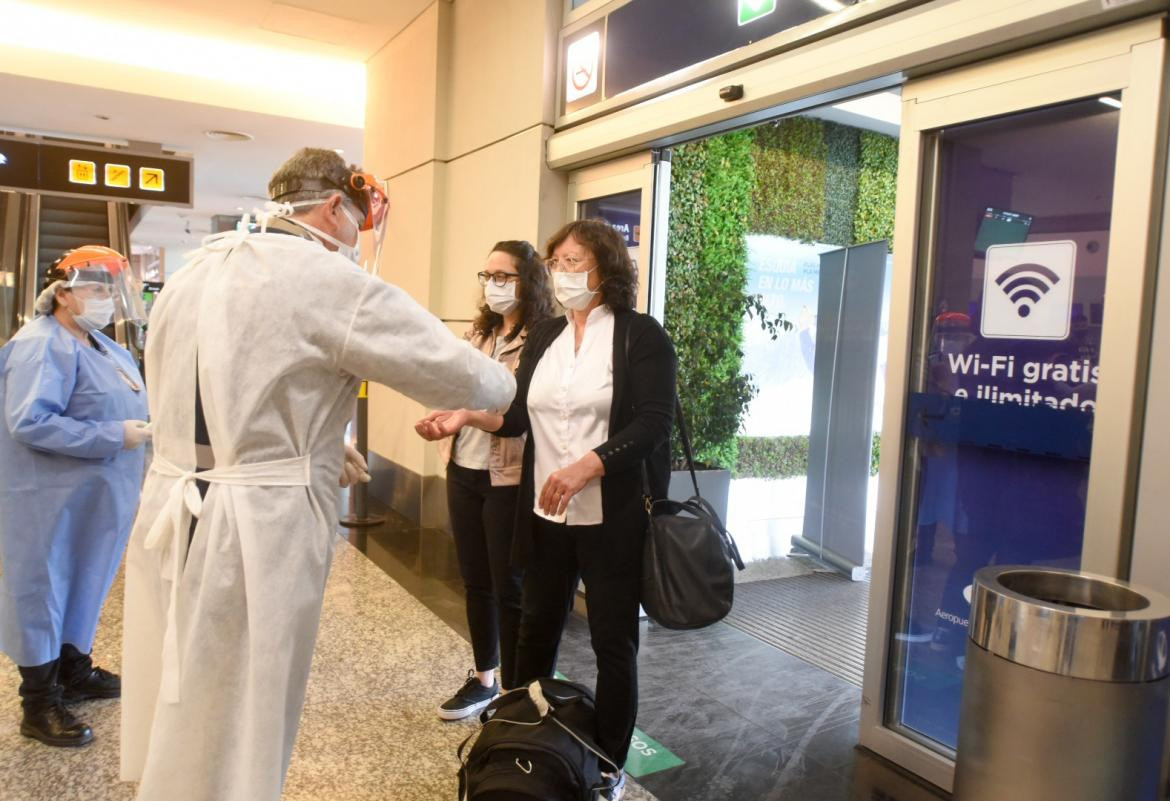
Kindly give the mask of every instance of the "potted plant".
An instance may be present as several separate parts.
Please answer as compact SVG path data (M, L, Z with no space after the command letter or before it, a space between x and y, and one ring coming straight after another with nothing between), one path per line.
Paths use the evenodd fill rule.
M744 317L757 320L772 337L792 326L781 316L769 317L759 295L747 295L747 235L754 179L751 131L742 131L685 145L673 151L672 162L665 325L674 342L679 364L678 390L692 441L702 494L726 520L731 473L738 456L737 437L746 408L757 392L750 376L742 373ZM674 440L671 497L682 499L694 494L678 436Z

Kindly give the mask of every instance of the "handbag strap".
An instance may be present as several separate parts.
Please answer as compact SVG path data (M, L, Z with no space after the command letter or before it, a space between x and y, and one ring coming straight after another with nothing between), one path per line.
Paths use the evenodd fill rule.
M686 458L686 462L692 481L695 497L701 497L694 465L693 453L685 418L678 393L676 388L675 397L675 414Z
M693 452L685 419L676 385L674 396L675 406L675 420L679 430L686 458L686 464L691 477L694 491L694 497L701 497L694 464ZM642 469L643 493L648 507L651 501L648 473L644 459L641 464ZM630 339L632 326L627 324L625 333L624 346L626 361L626 370L628 375L630 368Z

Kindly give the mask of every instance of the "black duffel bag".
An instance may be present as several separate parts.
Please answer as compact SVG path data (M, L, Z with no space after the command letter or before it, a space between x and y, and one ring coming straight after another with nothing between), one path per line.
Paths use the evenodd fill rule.
M614 783L601 775L602 771L617 775L618 769L594 742L595 721L593 694L583 685L551 678L542 678L497 697L481 714L482 727L459 746L459 801L597 801L601 791ZM476 738L465 759L463 753L472 738Z
M676 395L676 418L694 489L694 496L685 501L663 499L651 501L646 481L646 494L649 522L644 547L641 587L641 603L648 616L662 627L673 629L695 629L710 625L724 618L732 608L734 589L734 569L744 570L744 566L734 541L712 506L701 497L695 472L693 454L681 406Z

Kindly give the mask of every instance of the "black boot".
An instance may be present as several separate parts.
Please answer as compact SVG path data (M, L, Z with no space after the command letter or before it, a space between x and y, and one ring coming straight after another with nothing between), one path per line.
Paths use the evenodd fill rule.
M67 705L93 699L119 698L121 694L121 686L120 677L102 668L94 666L90 655L82 653L73 645L66 643L62 648L60 663L60 683L63 689L63 700Z
M59 659L49 663L34 667L18 667L23 682L18 690L22 698L23 718L20 729L21 734L51 746L66 747L76 747L88 745L94 738L90 727L72 716L62 703L62 689L57 682Z

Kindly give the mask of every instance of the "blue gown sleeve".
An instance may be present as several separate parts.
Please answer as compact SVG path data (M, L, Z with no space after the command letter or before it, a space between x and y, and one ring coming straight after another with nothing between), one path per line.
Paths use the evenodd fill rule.
M6 364L3 378L5 383L5 423L14 440L33 449L84 459L104 459L117 455L123 447L124 429L122 421L77 420L63 415L76 384L77 353L50 338L17 342Z

